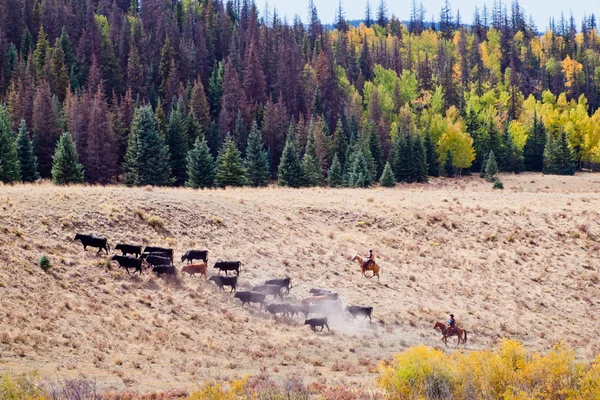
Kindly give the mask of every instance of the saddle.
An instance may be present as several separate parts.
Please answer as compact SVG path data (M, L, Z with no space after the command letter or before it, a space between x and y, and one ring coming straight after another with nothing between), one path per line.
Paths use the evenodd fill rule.
M375 261L373 260L367 260L363 262L363 269L368 269L368 267L375 264Z

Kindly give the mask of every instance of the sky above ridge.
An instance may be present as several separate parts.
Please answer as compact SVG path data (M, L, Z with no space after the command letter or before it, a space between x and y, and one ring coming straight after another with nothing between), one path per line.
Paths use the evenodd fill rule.
M543 31L548 25L549 18L554 17L559 20L562 12L568 17L572 12L576 20L577 28L580 29L583 14L600 14L600 2L596 0L572 0L568 2L553 0L518 0L524 9L527 16L531 15L539 30ZM290 23L296 14L301 16L306 22L308 0L268 0L269 9L276 8L281 17L287 16ZM471 22L475 6L482 8L485 1L490 9L494 1L452 0L451 4L454 16L457 9L460 9L461 17L466 24ZM317 8L322 23L329 23L334 21L339 0L313 0ZM346 14L346 19L363 19L365 14L366 0L342 0L342 4ZM389 13L394 13L400 20L408 20L409 18L412 0L387 0L386 2ZM422 3L426 10L426 20L430 22L432 14L438 21L440 10L445 0L423 0ZM265 5L265 0L255 0L262 14L264 13ZM380 0L371 0L371 8L375 12ZM512 0L507 0L503 2L509 6Z

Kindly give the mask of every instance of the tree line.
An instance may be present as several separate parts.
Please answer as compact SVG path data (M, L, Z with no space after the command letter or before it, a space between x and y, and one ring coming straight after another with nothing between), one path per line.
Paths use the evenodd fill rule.
M425 9L414 1L407 25L388 13L384 0L372 11L368 4L364 22L357 26L347 23L342 6L338 7L334 29L325 29L311 0L307 24L297 16L291 22L270 10L260 13L254 2L211 0L169 1L82 0L73 2L26 0L0 0L0 180L7 182L52 178L57 182L82 181L104 184L120 181L132 186L152 184L200 187L240 185L260 186L276 179L280 184L294 187L319 185L365 187L375 183L426 182L429 176L465 174L484 170L492 153L500 170L518 172L525 170L570 174L581 168L593 168L600 160L600 40L594 15L584 17L578 30L574 17L553 20L542 36L517 2L508 7L496 1L491 9L477 9L469 27L446 1L437 21L424 22Z

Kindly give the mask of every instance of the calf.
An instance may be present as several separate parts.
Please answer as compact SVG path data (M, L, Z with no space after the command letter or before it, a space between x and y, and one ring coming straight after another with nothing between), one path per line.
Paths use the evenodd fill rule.
M195 260L200 260L206 263L208 260L208 251L206 250L188 250L181 258L181 262L186 262L191 263Z
M263 293L248 291L242 291L238 292L234 295L234 298L239 298L242 302L242 309L246 303L260 303L260 311L266 303L266 295Z
M286 290L285 294L289 294L290 290L292 287L291 278L288 277L284 278L273 279L265 281L265 284L272 285L276 285L280 287L281 288Z
M228 275L228 271L232 271L236 272L236 275L239 275L241 267L241 262L239 261L217 261L214 266L214 268L219 269L219 276L222 271L225 271L226 275Z
M286 304L287 311L290 316L298 316L303 313L305 319L307 318L310 310L310 306L308 305L296 304Z
M267 306L266 306L265 310L270 313L276 317L277 317L277 314L282 314L282 318L288 316L289 312L289 307L288 309L289 304L271 304Z
M209 281L215 282L220 289L224 291L223 287L226 286L230 286L231 288L230 293L236 290L238 277L236 276L229 277L215 276L210 276Z
M142 252L141 250L141 246L122 244L117 244L115 248L115 250L121 250L123 255L126 256L130 254L134 255L139 258Z
M164 252L171 260L171 264L173 263L174 257L174 252L172 248L167 248L152 246L148 246L144 249L143 253Z
M277 285L272 285L264 284L266 285L261 285L253 287L251 291L264 293L266 295L271 295L275 298L280 297L283 301L283 296L281 292L281 287Z
M162 274L176 275L177 271L176 267L169 265L161 265L157 266L153 266L152 272L156 273L159 276L164 275Z
M366 321L366 318L369 318L370 323L372 323L372 317L373 307L359 306L348 306L345 310L351 314L353 318L354 321L357 316L364 316Z
M137 271L141 276L142 270L142 259L132 257L115 255L110 259L118 262L121 268L125 268L129 275L129 268L135 268L134 275Z
M80 240L84 247L84 251L86 251L88 246L94 248L98 248L98 253L105 249L107 255L109 253L110 247L107 242L107 238L100 238L92 236L93 235L76 234L74 240Z
M330 333L330 329L328 325L328 321L327 317L323 317L325 318L314 318L305 320L304 326L305 325L310 325L311 329L315 332L316 332L316 327L321 327L321 328L320 332L322 332L325 326L327 328Z
M182 271L182 272L187 273L191 276L198 274L203 275L206 280L207 276L207 266L206 262L201 264L191 264L183 266Z
M145 259L146 262L150 265L154 267L157 266L167 266L171 265L171 259L169 258L156 255L148 255Z

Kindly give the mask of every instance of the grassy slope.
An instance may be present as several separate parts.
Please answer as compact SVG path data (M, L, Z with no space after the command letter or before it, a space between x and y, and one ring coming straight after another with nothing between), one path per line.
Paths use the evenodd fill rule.
M31 371L70 377L82 373L96 378L103 388L148 390L190 386L205 379L264 373L281 376L298 375L325 383L343 381L353 384L371 384L376 363L413 344L439 345L439 335L432 330L433 321L452 311L469 331L469 348L486 347L504 336L520 339L529 347L541 350L562 339L576 349L579 357L588 359L599 353L597 314L599 308L598 253L600 240L598 183L595 175L567 178L528 175L504 178L506 191L494 192L479 180L437 181L427 186L407 186L392 190L284 190L280 189L208 191L82 187L61 189L50 185L0 187L0 370ZM306 297L311 287L333 287L347 304L366 304L375 306L375 323L335 323L332 334L313 334L298 321L277 321L255 310L242 310L232 296L196 279L161 280L147 275L132 278L119 269L106 270L105 257L83 252L81 244L71 241L77 231L109 236L110 243L125 242L174 246L178 256L188 248L209 248L211 259L240 259L244 262L241 280L243 289L270 277L290 275L294 282L290 302ZM383 268L382 283L362 278L350 258L357 252L365 253L373 247ZM42 252L49 256L55 267L45 274L35 265ZM152 215L164 220L164 228L147 223Z

